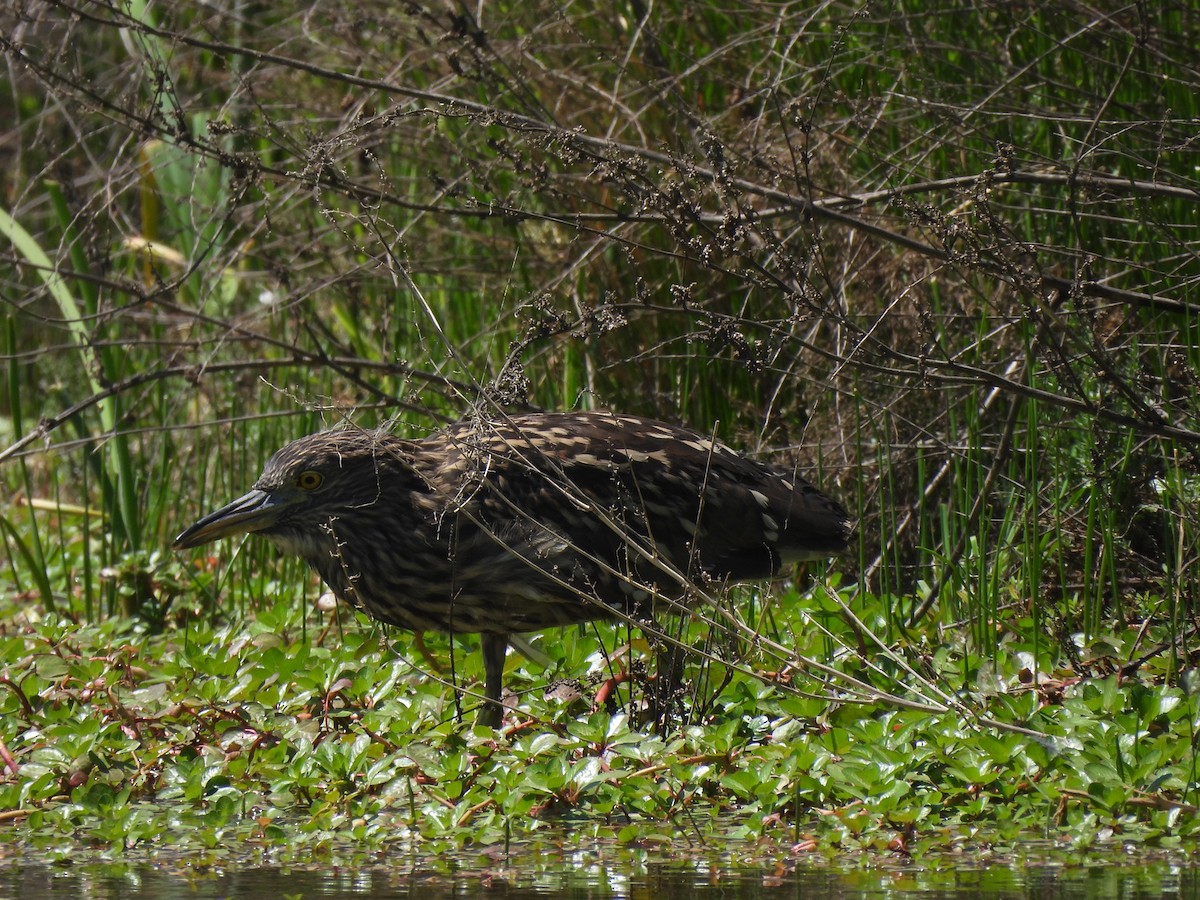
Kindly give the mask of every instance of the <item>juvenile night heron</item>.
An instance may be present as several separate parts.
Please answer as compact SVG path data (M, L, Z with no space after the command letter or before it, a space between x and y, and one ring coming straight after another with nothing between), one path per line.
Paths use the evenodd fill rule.
M462 422L420 441L354 429L327 431L296 440L274 454L250 492L196 522L175 539L174 549L192 548L232 534L258 532L286 553L302 556L339 598L384 622L414 631L480 632L486 679L482 723L500 725L502 674L510 635L610 617L647 621L657 598L684 598L687 584L769 578L791 562L828 557L846 549L851 526L845 509L794 473L749 459L697 433L648 419L602 412L521 414L500 420Z

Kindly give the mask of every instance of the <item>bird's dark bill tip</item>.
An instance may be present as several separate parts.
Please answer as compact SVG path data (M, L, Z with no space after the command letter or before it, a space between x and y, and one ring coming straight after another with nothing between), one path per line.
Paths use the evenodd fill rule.
M204 537L198 534L200 523L196 523L177 535L171 545L171 550L180 551L197 547L209 542L210 539Z

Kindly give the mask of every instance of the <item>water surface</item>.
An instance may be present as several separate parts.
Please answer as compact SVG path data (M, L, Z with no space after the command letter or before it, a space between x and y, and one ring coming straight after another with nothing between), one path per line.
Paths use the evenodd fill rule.
M0 899L103 900L249 900L399 898L426 900L469 897L540 898L559 896L578 898L662 898L666 900L740 900L744 898L831 898L872 897L969 898L1121 898L1200 898L1200 871L1177 861L1163 860L1123 864L1119 856L1091 861L981 864L963 859L961 867L942 859L935 864L787 865L720 870L692 861L681 865L657 861L633 871L588 864L529 873L501 864L464 868L449 873L385 864L349 868L261 866L229 870L190 867L184 860L161 866L150 863L65 865L28 864L10 860L0 867Z

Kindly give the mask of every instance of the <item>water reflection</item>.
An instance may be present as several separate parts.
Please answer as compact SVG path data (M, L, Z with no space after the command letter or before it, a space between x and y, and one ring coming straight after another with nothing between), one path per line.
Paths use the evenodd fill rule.
M241 868L229 871L197 871L185 865L157 866L151 864L64 866L0 864L0 898L64 900L247 900L405 898L428 900L470 897L539 898L551 897L686 900L777 898L921 897L925 900L936 898L1093 898L1121 900L1159 897L1200 898L1197 870L1166 861L1129 866L1111 858L1093 865L1073 863L963 867L942 864L853 868L807 867L721 871L690 865L654 864L632 874L594 867L530 874L500 865L445 874L384 865L347 869L336 867L307 869L276 867Z

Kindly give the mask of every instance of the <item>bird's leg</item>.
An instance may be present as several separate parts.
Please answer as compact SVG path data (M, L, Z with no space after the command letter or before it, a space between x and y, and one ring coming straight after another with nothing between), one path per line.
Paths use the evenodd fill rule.
M481 633L481 647L485 670L485 701L480 711L479 718L480 724L493 728L498 728L502 725L503 711L502 699L503 681L503 673L508 646L508 634Z
M674 712L680 708L681 696L684 692L683 683L683 666L687 650L677 644L668 640L659 640L656 649L656 678L651 689L651 716L660 732L665 733Z
M677 642L670 639L652 615L639 616L641 629L656 657L656 674L648 689L648 719L660 733L665 733L674 711L678 709L683 691L683 667L687 650Z

